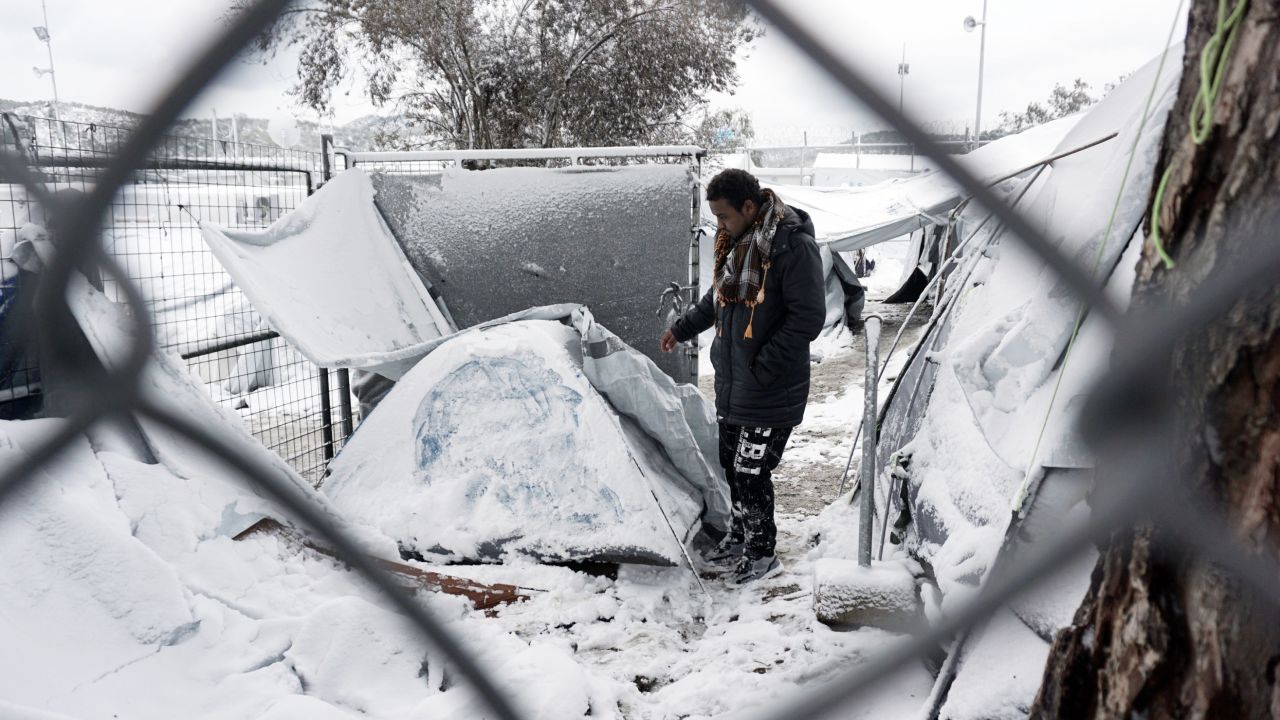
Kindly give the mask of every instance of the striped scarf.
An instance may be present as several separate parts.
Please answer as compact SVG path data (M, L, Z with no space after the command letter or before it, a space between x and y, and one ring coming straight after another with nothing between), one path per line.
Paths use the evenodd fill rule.
M718 302L723 306L732 303L741 303L751 308L753 320L755 306L765 300L764 284L771 261L772 242L778 226L785 215L786 205L769 189L763 189L765 201L757 213L754 223L735 241L724 229L718 232L715 239L715 265L714 270ZM752 327L750 319L744 337L752 338Z

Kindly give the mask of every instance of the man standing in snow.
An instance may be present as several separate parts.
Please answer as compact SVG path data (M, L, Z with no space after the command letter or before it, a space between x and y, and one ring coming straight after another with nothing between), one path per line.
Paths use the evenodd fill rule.
M715 374L716 409L719 422L719 458L729 484L733 505L733 526L706 559L715 563L736 562L729 582L742 584L774 574L782 568L775 554L774 492L771 474L778 464L792 429L802 421L810 384L809 345L820 333L825 319L825 295L821 261L810 218L803 210L787 207L770 189L761 189L756 177L742 170L730 169L717 174L707 186L706 198L717 221L713 283L707 294L661 335L660 348L664 353L715 325L717 331L710 354Z

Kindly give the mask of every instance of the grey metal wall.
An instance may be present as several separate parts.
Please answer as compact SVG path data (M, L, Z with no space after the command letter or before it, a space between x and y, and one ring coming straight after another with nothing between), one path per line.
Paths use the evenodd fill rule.
M656 340L666 324L657 315L660 293L673 281L684 287L689 281L692 173L688 164L654 164L629 166L579 166L563 168L505 168L475 171L452 168L439 173L407 174L372 173L377 204L414 268L440 294L458 326L462 328L534 306L566 302L588 304L595 318L636 349L651 357L664 372L681 382L691 382L694 369L686 353L659 353Z

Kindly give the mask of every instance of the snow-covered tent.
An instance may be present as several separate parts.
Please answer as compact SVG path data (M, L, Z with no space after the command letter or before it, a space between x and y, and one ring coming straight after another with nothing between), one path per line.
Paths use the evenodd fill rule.
M96 423L0 507L0 563L5 568L0 590L0 718L62 719L100 717L282 720L475 716L482 711L469 687L449 675L447 664L363 578L317 548L269 533L241 535L250 523L264 515L287 523L289 518L225 464L164 427L144 420ZM587 716L594 697L585 675L566 652L548 644L522 640L456 596L425 593L418 599L450 624L526 716L546 720ZM396 558L396 543L337 514L331 503L246 432L232 413L212 403L178 358L160 352L147 365L140 382L146 400L187 417L244 456L255 456L302 501L325 514L380 558ZM79 277L68 295L76 320L104 365L117 368L130 348L130 317ZM66 425L62 419L0 421L0 472L21 462Z
M535 309L485 324L434 343L425 357L394 387L333 462L322 489L347 516L396 539L406 554L439 559L492 559L511 552L553 561L585 560L639 562L669 565L682 563L682 547L704 522L722 531L728 529L729 497L722 475L714 468L715 424L713 408L691 385L677 385L651 362L603 327L582 306L556 306Z
M1021 536L1050 537L1064 522L1083 514L1091 460L1073 429L1084 391L1104 371L1114 338L1102 320L1086 313L1057 277L998 227L983 228L947 280L946 294L881 412L877 490L891 507L890 518L910 519L895 533L903 548L931 567L941 594L932 607L943 615L972 595L1005 545L1012 516L1021 524ZM1117 132L1116 139L1055 161L1041 176L1020 180L1020 211L1075 262L1108 283L1108 292L1121 304L1127 301L1142 243L1140 230L1166 117L1177 91L1178 64L1153 60L1079 118L1057 144L1056 154ZM971 637L953 665L955 685L940 714L941 718L1016 717L1034 696L1040 676L1024 669L1043 666L1053 633L1067 623L1087 586L1091 559L1083 556L1051 583L1036 589Z

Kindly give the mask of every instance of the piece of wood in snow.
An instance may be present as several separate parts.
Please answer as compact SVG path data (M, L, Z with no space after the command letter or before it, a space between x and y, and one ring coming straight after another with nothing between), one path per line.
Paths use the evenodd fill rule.
M412 586L434 592L467 597L477 610L490 610L496 606L528 600L529 596L518 586L506 584L483 584L471 580L428 571L400 562L371 556L372 560L382 568L408 581ZM234 536L233 540L239 541L258 535L269 535L277 537L291 546L305 548L329 557L339 559L336 552L305 537L298 529L287 526L271 518L262 518L246 529Z

